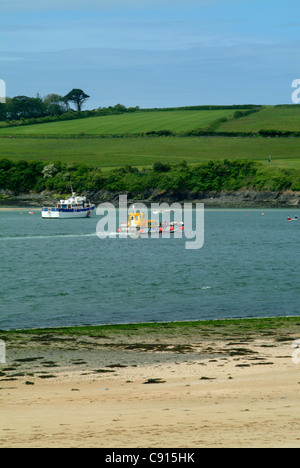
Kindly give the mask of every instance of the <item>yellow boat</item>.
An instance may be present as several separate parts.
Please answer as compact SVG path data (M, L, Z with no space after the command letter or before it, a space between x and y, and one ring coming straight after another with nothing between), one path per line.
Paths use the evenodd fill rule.
M133 232L145 233L156 232L160 233L167 232L173 233L179 229L183 230L183 223L173 222L167 223L169 222L160 223L156 220L148 220L144 213L137 209L133 207L133 211L128 214L128 218L127 223L121 223L120 227L117 232Z

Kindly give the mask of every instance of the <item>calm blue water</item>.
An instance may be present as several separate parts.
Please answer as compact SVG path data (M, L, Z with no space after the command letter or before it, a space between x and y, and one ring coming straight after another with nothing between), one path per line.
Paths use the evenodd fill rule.
M96 224L100 218L69 220L41 220L40 210L34 210L35 215L29 215L27 209L14 211L0 211L0 257L1 273L0 296L0 328L4 329L132 322L215 319L224 318L300 315L300 273L299 250L300 221L288 223L286 219L288 215L300 215L299 210L265 210L265 216L261 215L262 210L205 210L205 244L201 250L188 250L184 248L186 239L110 239L100 240L96 235Z

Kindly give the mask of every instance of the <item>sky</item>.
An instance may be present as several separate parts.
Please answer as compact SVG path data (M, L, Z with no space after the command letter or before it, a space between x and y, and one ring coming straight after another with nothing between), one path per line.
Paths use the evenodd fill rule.
M92 109L120 104L143 108L203 105L260 104L292 104L292 82L300 77L300 0L44 0L0 0L0 80L5 80L7 96L45 96L52 93L66 95L72 88L80 88L90 96L84 109Z

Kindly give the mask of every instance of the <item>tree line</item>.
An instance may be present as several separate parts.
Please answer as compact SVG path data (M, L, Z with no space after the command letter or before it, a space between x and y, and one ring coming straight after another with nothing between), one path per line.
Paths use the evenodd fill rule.
M106 107L100 107L96 109L87 111L83 111L83 106L90 96L80 89L72 89L69 93L64 96L54 93L41 97L38 93L36 97L30 97L22 95L11 98L6 98L6 103L0 103L0 121L6 121L8 126L14 125L39 123L48 122L59 120L59 117L63 116L65 120L76 118L120 113L140 111L140 107L138 106L128 108L122 104ZM212 106L191 106L168 108L160 108L142 109L149 112L156 111L197 110L214 110L229 109L236 110L235 119L246 114L257 111L264 106L252 105ZM76 109L71 108L72 103Z
M99 168L82 164L55 162L49 164L41 161L20 161L16 162L6 159L0 159L0 189L12 191L17 194L33 191L38 193L48 191L63 194L70 193L70 181L75 191L79 193L87 191L95 193L102 190L115 193L126 192L131 194L132 198L146 199L153 190L180 192L187 190L192 192L248 189L277 191L284 190L300 190L300 175L292 170L282 169L278 172L255 161L245 160L229 161L231 160L211 161L190 167L185 161L172 165L158 161L151 168L141 169L127 165L121 168L103 171Z
M41 123L46 123L59 121L72 120L80 118L85 118L105 115L120 114L126 112L135 112L141 109L137 106L127 108L120 104L114 106L104 107L99 107L98 109L77 111L66 105L61 96L57 95L49 95L44 98L29 98L25 96L19 96L11 99L7 97L5 105L0 103L0 117L1 127L8 127L24 125L33 125Z
M35 118L50 116L58 116L70 110L70 103L74 104L78 112L81 112L83 105L90 96L80 89L72 89L67 95L63 96L56 94L49 94L43 98L39 94L35 97L22 96L18 96L11 98L7 98L5 103L1 103L0 108L0 120L15 120Z

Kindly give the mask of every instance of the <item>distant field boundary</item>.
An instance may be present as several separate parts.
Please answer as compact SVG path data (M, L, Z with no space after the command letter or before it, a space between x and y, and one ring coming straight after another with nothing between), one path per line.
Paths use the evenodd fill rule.
M26 139L117 139L127 138L172 137L180 137L184 138L189 137L226 137L230 138L235 137L246 137L283 138L300 138L300 131L293 132L291 131L269 130L260 130L257 132L225 132L212 131L204 129L196 129L191 131L181 132L173 132L169 130L153 131L134 133L101 134L90 134L83 132L76 134L13 134L11 136L9 132L0 134L1 139L11 138Z

